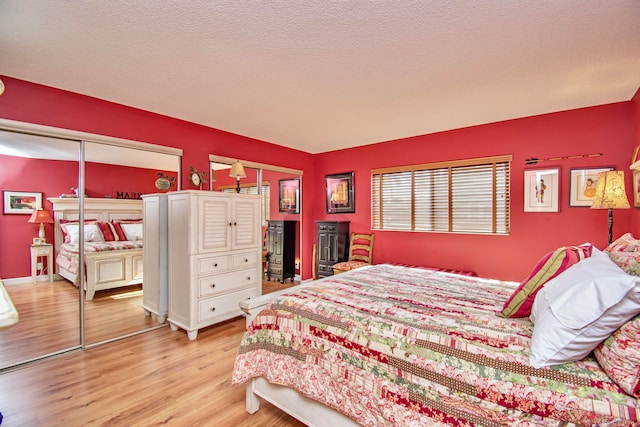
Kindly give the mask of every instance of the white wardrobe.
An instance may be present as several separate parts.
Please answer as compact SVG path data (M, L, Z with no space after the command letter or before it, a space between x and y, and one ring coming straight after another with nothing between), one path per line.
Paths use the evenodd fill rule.
M168 319L172 330L185 329L190 340L196 339L199 329L242 314L238 305L240 301L261 295L261 281L260 196L192 190L167 193L167 210L168 306Z

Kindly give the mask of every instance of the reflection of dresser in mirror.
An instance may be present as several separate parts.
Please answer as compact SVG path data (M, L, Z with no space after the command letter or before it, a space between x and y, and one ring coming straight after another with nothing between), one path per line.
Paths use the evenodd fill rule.
M267 280L273 279L278 280L282 283L288 279L294 280L295 272L296 231L297 227L297 221L272 220L268 221L267 236L267 253L268 261Z
M147 315L156 314L159 323L164 323L167 317L168 303L168 275L167 218L167 194L146 194L142 196L143 202L143 232L145 243L143 250L143 268L144 274L143 297L143 309Z

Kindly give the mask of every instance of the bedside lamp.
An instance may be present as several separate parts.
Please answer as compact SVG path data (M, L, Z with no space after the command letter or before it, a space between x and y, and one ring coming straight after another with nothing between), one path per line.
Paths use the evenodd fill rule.
M237 182L236 191L238 193L240 193L240 178L245 178L246 176L243 165L240 161L235 161L232 165L229 175L231 177L235 177Z
M624 178L624 171L608 171L599 173L597 183L596 192L592 200L591 209L608 209L608 234L609 244L612 244L613 209L623 209L630 208L625 189Z
M50 211L40 209L38 210L34 210L31 216L28 221L30 223L40 223L39 234L40 243L45 243L46 241L44 225L45 223L49 224L54 222L49 212Z

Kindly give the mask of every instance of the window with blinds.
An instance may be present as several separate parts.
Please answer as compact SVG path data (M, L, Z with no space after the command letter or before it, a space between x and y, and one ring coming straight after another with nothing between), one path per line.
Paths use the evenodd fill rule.
M267 182L263 182L262 188L261 199L262 226L267 226L267 222L270 218L270 184ZM240 190L240 194L258 194L258 188L256 184L248 184L241 185ZM236 187L226 186L224 187L219 187L222 192L236 193Z
M371 170L372 229L381 230L454 232L459 233L509 234L510 215L509 210L509 179L511 156L491 157Z

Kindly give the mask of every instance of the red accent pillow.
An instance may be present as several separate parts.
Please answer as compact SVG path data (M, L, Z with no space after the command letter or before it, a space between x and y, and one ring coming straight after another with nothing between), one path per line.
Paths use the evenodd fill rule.
M498 314L503 317L516 318L527 317L531 314L531 310L535 297L544 284L581 260L591 256L593 246L589 242L579 246L561 247L548 253L540 259L532 271L505 303L502 311Z
M125 241L128 239L127 238L119 223L112 220L109 224L110 227L114 236L114 240L119 241Z
M108 223L100 222L96 222L97 225L104 238L104 241L114 241L116 240L111 228Z

